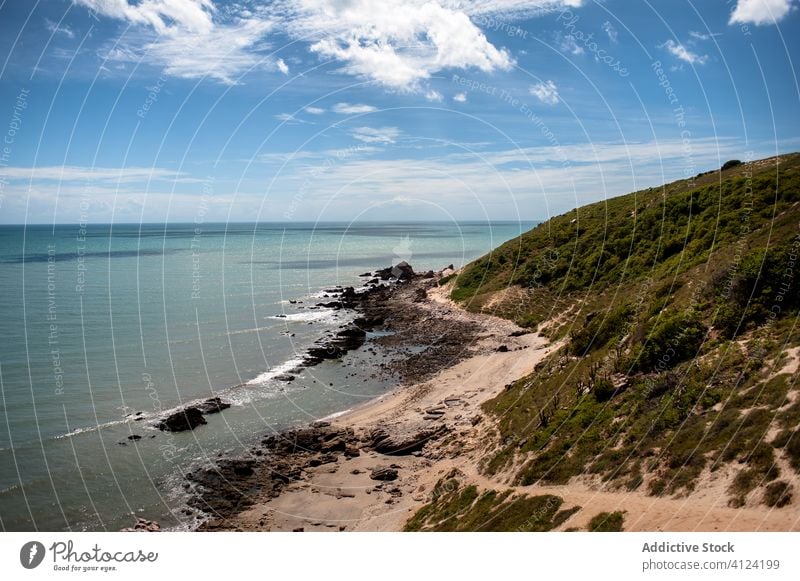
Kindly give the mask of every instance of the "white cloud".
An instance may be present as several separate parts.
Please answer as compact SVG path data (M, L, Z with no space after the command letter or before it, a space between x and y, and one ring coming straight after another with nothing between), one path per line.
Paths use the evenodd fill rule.
M522 18L543 15L568 8L579 8L584 4L584 0L474 0L468 1L452 0L448 3L460 7L471 16L495 14L503 14L509 17Z
M353 138L368 143L376 143L387 144L394 143L400 134L400 130L395 127L384 127L378 128L364 127L360 127L353 130L351 134Z
M435 102L440 102L443 100L443 96L440 92L431 89L426 92L425 96L427 100Z
M602 28L607 35L609 39L612 43L618 43L618 33L614 26L608 21L603 23Z
M467 95L464 93L457 93L453 98L454 101L458 102L463 103L467 101Z
M127 62L149 62L164 67L166 74L191 79L209 77L226 84L235 84L238 77L253 68L262 67L284 72L285 63L268 59L262 53L266 46L264 38L274 27L274 22L266 17L242 16L248 12L236 12L232 8L222 16L210 0L146 0L133 4L126 0L75 0L99 14L131 23L140 27L126 34L114 49L104 55L106 59Z
M554 105L559 102L559 95L557 87L552 80L547 80L549 81L539 83L530 87L530 94L536 97L540 101L545 104Z
M61 34L71 39L75 38L75 34L73 30L67 26L63 24L58 24L53 22L46 18L45 21L46 29L53 34Z
M11 180L46 181L68 182L75 181L112 181L127 182L156 180L195 181L178 172L163 168L149 167L135 167L113 168L73 166L41 166L37 167L10 167L2 169L4 176Z
M395 91L424 91L424 81L433 75L450 68L475 69L485 72L510 69L515 62L508 51L489 42L480 27L490 17L507 21L544 15L547 11L581 6L584 0L381 0L276 0L272 2L225 4L218 8L212 0L73 0L99 14L136 25L115 55L125 55L130 62L144 61L164 66L168 74L188 78L210 77L227 84L234 84L242 74L257 67L288 73L285 61L264 55L268 33L287 35L308 45L312 53L341 63L341 71L369 80Z
M377 107L365 104L352 104L344 102L335 104L332 108L332 111L340 114L351 115L369 113L378 111Z
M584 49L578 45L575 39L572 35L563 35L560 33L556 33L556 41L559 46L559 50L564 53L569 53L575 55L579 55L584 53Z
M425 159L401 156L385 159L379 157L351 158L331 166L324 176L307 189L304 210L309 218L316 218L319 211L326 219L347 219L351 215L360 215L365 209L395 200L402 201L412 199L438 205L463 218L487 213L494 218L509 218L510 202L517 203L524 214L538 219L548 211L555 215L576 206L686 177L685 143L680 138L663 141L635 142L591 142L564 144L557 151L549 144L527 148L487 151L478 154L462 152ZM692 139L693 172L719 167L720 161L732 158L741 153L741 140L733 138ZM290 191L300 186L306 176L287 174L284 182L274 184L274 191Z
M737 4L730 16L729 24L748 24L763 25L774 24L783 19L790 11L794 9L793 0L738 0Z
M314 115L320 115L324 113L325 113L325 109L317 107L311 106L307 106L309 107L305 107L304 111L307 113Z
M665 48L675 57L687 63L694 65L702 65L706 63L708 59L708 55L700 55L691 51L682 44L676 42L670 39L660 46Z
M690 38L699 41L706 41L711 39L713 35L695 31L690 31L689 34Z
M209 33L214 27L212 17L216 10L211 0L147 0L137 3L131 4L126 0L75 0L77 4L82 4L94 12L110 17L152 27L159 33L165 33L179 29L197 33Z
M509 69L514 62L508 52L491 44L480 29L470 19L469 13L512 10L527 4L520 2L479 2L459 3L452 0L384 0L378 6L373 0L351 0L345 3L335 0L306 0L301 3L287 2L283 6L289 13L287 31L295 38L320 38L309 46L315 54L342 62L345 72L374 81L383 86L399 91L415 91L420 89L420 82L447 68L475 68L485 72Z
M314 122L304 120L297 117L293 114L287 113L281 113L274 116L274 118L283 123L292 124L303 124L314 125Z

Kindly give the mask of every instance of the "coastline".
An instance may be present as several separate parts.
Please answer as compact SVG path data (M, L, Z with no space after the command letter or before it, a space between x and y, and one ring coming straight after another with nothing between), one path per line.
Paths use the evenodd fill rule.
M498 393L507 384L532 371L534 366L554 348L540 335L523 330L511 322L489 315L468 313L447 299L448 286L439 286L439 280L452 272L448 270L403 278L400 283L366 290L358 300L362 326L365 320L388 331L375 340L399 354L384 366L401 378L399 387L352 409L338 412L308 426L266 436L246 457L222 458L216 466L191 473L191 505L208 516L196 530L400 530L408 517L428 500L427 493L451 466L478 451L479 433L483 430L481 404ZM390 480L374 480L373 470L385 468Z
M574 512L554 530L585 530L592 517L602 512L626 512L625 531L796 531L800 517L795 507L778 511L764 507L729 508L725 493L725 475L708 475L702 488L687 497L651 497L640 491L609 489L593 477L579 476L565 485L517 485L505 474L488 479L479 469L487 450L494 445L493 419L485 415L480 406L500 393L512 382L531 373L538 363L561 346L536 333L531 333L506 320L487 314L471 314L448 300L449 286L438 286L442 273L430 278L415 276L401 283L366 293L366 313L373 317L377 309L394 332L377 339L391 344L402 356L386 365L404 379L397 388L354 408L331 415L307 426L267 435L245 457L222 458L212 467L190 473L192 507L207 514L195 531L400 531L415 513L442 492L437 486L453 476L482 490L511 491L516 494L553 495ZM409 345L426 340L428 349L408 351Z

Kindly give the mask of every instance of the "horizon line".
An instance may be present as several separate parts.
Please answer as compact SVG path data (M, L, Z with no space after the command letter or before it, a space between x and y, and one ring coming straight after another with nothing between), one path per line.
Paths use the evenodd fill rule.
M72 226L81 227L127 225L188 225L200 227L207 225L278 225L282 224L286 225L329 224L351 224L355 225L372 224L449 224L482 223L490 224L505 223L529 223L546 221L547 219L464 219L451 221L441 220L374 220L353 222L345 220L305 221L213 221L196 222L192 221L157 222L91 222L84 224L77 222L41 222L19 223L0 223L0 227L9 226Z

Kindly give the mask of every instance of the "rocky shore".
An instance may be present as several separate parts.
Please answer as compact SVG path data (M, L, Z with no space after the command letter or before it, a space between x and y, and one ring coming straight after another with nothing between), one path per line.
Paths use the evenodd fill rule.
M390 530L400 528L409 511L427 499L437 473L452 468L479 444L482 418L480 404L505 382L529 370L540 358L545 342L537 335L528 335L509 322L486 315L469 314L449 302L438 282L453 270L416 274L407 263L363 275L370 278L364 290L342 289L324 307L353 309L357 314L352 324L324 338L307 352L306 365L344 357L349 350L381 345L396 354L380 365L382 371L398 377L400 385L396 391L341 417L278 433L267 434L242 457L220 459L187 475L186 489L190 496L189 506L205 515L198 530ZM518 352L532 347L528 362Z
M396 377L405 382L419 381L431 375L448 363L458 359L464 355L464 339L468 340L478 330L474 324L425 317L415 305L426 299L428 290L435 288L442 277L452 272L452 265L442 271L417 274L409 264L402 262L398 265L362 274L362 278L369 279L362 290L357 291L354 287L338 287L326 290L324 296L327 300L312 307L354 311L357 315L353 321L334 332L328 332L302 354L301 362L294 368L275 377L278 381L291 382L306 368L318 365L325 361L340 360L349 352L362 347L367 339L367 334L376 331L385 331L385 335L376 340L376 344L389 348L400 356L382 365L379 371ZM163 431L179 432L191 430L208 423L207 416L228 409L232 405L217 396L204 401L190 404L157 420L154 426Z

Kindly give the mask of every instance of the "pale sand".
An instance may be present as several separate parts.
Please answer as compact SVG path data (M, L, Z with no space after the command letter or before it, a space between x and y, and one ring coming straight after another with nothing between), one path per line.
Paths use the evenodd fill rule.
M462 480L484 489L509 489L502 475L494 480L479 474L477 466L490 424L486 417L474 427L471 418L481 414L480 405L500 393L507 384L530 373L538 362L557 347L538 334L508 337L517 327L508 321L491 316L468 314L451 303L442 289L429 293L431 314L469 318L482 324L487 331L473 348L476 354L439 373L430 381L403 388L331 420L336 426L367 430L377 425L410 429L433 425L422 416L425 409L444 405L444 416L439 420L453 428L454 440L429 443L425 456L388 456L362 451L361 456L309 469L309 479L289 485L279 497L259 504L231 518L228 526L245 530L401 531L408 518L428 501L437 481L457 467L463 474ZM663 498L647 496L644 492L609 491L579 477L566 486L544 486L510 487L530 495L553 494L564 499L563 508L582 506L559 530L577 527L584 529L592 517L601 512L626 511L625 531L779 531L800 530L800 500L795 496L792 505L776 510L758 504L759 498L749 499L745 508L728 508L726 491L731 473L703 474L694 494L686 498ZM397 481L381 484L370 479L369 472L374 466L396 465L399 475ZM795 471L783 469L781 474L800 491L800 482ZM508 352L495 351L501 343L510 347Z

